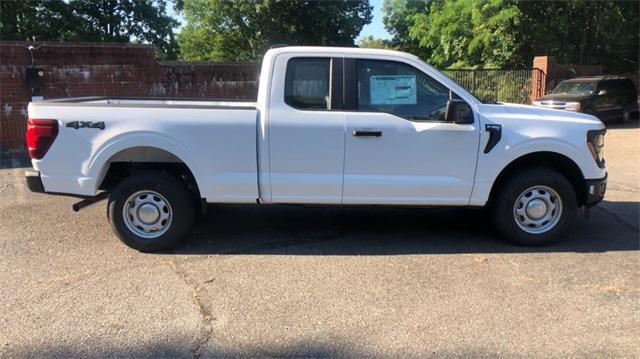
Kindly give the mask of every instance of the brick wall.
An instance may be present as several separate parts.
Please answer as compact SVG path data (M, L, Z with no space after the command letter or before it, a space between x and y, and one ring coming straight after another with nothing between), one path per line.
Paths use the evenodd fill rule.
M24 153L24 136L27 104L31 100L32 92L28 87L25 74L32 61L28 46L34 46L33 65L44 71L44 86L42 95L46 98L85 96L124 96L215 98L256 100L259 67L256 63L172 62L159 62L155 59L153 48L145 45L82 43L49 43L0 41L0 158Z

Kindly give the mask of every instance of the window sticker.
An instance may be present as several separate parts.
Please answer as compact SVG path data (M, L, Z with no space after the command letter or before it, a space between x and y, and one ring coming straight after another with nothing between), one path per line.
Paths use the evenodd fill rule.
M380 76L370 76L370 104L375 105L392 105L396 104L409 105L413 105L417 103L416 86L416 75L382 75Z

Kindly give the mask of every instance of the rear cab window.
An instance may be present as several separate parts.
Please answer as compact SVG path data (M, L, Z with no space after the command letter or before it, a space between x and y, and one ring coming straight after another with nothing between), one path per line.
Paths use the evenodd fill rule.
M330 110L330 85L331 58L293 58L288 61L285 79L285 103L295 108L309 110Z

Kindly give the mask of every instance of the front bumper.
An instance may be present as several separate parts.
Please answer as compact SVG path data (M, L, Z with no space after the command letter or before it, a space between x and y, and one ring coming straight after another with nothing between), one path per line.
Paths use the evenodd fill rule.
M25 172L25 178L27 186L28 187L30 191L38 193L44 193L45 192L43 184L40 176L40 172L32 170L28 170L26 171Z
M604 178L591 180L586 180L587 186L587 194L586 198L587 198L585 205L587 207L591 207L597 204L602 201L605 195L607 183L607 179L608 175L606 174Z

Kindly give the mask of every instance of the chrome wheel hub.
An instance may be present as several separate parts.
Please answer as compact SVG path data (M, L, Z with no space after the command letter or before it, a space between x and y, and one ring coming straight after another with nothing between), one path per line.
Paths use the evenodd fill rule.
M549 187L540 185L531 187L527 189L520 194L515 202L513 210L514 219L519 227L526 232L533 234L539 234L547 232L556 226L562 214L562 202L558 193Z
M124 222L128 229L138 236L143 238L150 239L156 238L162 235L169 229L172 219L172 210L170 204L163 196L156 192L146 190L140 191L133 194L127 199L123 208L123 216Z
M138 208L138 216L141 221L146 224L151 224L156 222L160 215L158 208L153 204L145 203Z
M547 210L547 206L544 201L543 201L539 199L535 199L528 202L526 209L527 215L531 218L537 219L541 218L546 214Z

